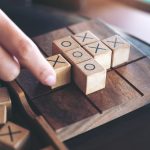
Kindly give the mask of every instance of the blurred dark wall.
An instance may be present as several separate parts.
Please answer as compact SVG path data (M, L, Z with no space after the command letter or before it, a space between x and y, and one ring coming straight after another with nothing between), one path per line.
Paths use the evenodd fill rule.
M46 5L50 5L58 8L62 8L68 10L75 10L79 9L79 4L80 6L81 1L85 1L83 0L32 0L33 3L37 3Z
M38 5L32 5L29 7L25 7L27 6L23 4L25 3L16 2L19 0L0 0L0 8L17 24L27 35L31 37L39 35L56 29L60 28L83 21L83 18L82 18L78 16L72 15L68 13L53 8L49 6L49 7Z

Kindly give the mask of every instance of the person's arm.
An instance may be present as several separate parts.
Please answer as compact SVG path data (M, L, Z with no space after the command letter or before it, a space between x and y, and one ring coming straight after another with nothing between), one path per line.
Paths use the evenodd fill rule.
M20 65L24 66L25 67L31 71L35 77L43 83L43 84L51 86L51 85L55 84L56 80L56 75L52 67L51 66L42 55L39 50L37 46L33 43L31 39L24 34L4 13L1 9L0 12L0 79L6 81L11 81L15 79L18 75L20 71Z

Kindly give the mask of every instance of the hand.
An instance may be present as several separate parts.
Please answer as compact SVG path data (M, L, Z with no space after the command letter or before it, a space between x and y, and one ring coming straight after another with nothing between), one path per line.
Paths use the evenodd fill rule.
M0 79L6 81L11 81L15 79L19 74L20 70L20 65L24 66L25 67L30 70L35 77L42 83L49 86L54 85L56 81L56 75L52 67L51 66L42 55L39 50L37 46L32 42L32 40L27 37L4 13L1 9L0 12Z

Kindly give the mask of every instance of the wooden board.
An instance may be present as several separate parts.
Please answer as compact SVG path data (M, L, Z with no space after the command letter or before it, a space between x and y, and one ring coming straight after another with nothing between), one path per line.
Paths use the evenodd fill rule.
M112 120L130 112L147 104L150 102L149 98L150 96L148 89L150 85L150 80L148 80L150 77L150 60L140 52L132 44L131 49L130 58L128 62L118 67L119 68L111 69L107 74L107 81L105 89L86 96L76 87L74 83L68 85L57 89L52 91L49 88L42 85L26 70L22 70L20 75L16 80L18 84L22 89L26 95L31 108L38 110L39 114L43 116L48 123L53 128L57 135L59 139L63 141L92 129ZM53 39L58 39L69 35L89 30L98 36L101 40L117 33L110 29L103 23L98 20L92 20L94 21L85 22L62 29L51 32L34 38L41 50L46 56L50 56L52 51L51 47Z
M150 92L150 77L149 79L150 75L150 60L149 58L145 58L140 60L133 63L132 63L126 66L121 67L117 69L116 69L119 74L129 82L137 89L141 92L141 95L143 95Z

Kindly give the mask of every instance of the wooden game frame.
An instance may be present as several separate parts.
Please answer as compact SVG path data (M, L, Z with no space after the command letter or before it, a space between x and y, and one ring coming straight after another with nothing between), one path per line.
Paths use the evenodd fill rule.
M87 100L89 104L87 106L90 104L95 108L91 111L92 114L83 119L56 129L55 128L46 117L47 114L44 116L40 114L40 115L35 114L29 104L25 93L20 85L17 81L11 82L10 86L18 97L18 101L23 107L24 111L31 119L35 123L39 126L41 130L49 141L52 141L53 145L55 145L56 149L67 149L60 141L64 141L78 135L97 127L117 118L135 110L149 103L150 103L150 95L148 91L150 84L145 85L148 87L138 88L140 83L146 84L147 80L141 79L139 83L131 82L133 78L130 74L125 74L122 68L125 67L126 70L130 69L134 69L134 65L137 70L143 67L141 64L145 62L148 67L150 67L150 62L148 58L137 50L137 48L132 45L131 57L127 63L117 67L118 68L112 68L108 73L109 75L108 80L111 79L115 80L120 78L119 82L119 89L121 85L125 88L131 90L131 94L127 89L125 92L126 95L121 95L126 99L115 100L111 103L110 99L101 102L97 102L97 100L93 101L98 96L103 95L98 93L94 95L89 95ZM54 39L58 39L64 36L66 36L86 30L91 30L101 39L108 37L117 33L113 31L113 30L99 20L94 20L85 22L62 29L57 30L47 34L49 36L41 36L33 38L33 39L42 51L42 52L48 56L52 55L49 50L51 47L51 43ZM149 77L149 73L145 74L145 78ZM137 82L136 78L139 75L135 75L135 79ZM113 87L110 80L109 84ZM99 31L99 27L101 27L101 31ZM146 71L150 71L145 68L144 69ZM115 96L114 99L118 99ZM105 94L107 98L108 95Z

